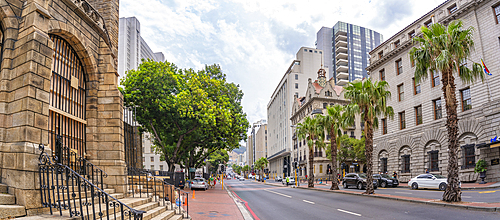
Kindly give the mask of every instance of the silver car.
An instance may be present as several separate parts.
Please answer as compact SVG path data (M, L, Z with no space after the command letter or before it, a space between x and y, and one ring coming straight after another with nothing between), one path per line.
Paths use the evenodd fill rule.
M209 186L207 182L204 178L194 178L191 182L191 189L200 189L207 190Z

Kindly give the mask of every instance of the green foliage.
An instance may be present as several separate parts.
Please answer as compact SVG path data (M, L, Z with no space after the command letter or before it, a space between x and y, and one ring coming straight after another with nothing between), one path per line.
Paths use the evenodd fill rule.
M309 117L309 116L305 118L303 123L298 123L296 133L299 140L306 140L308 145L310 149L314 149L314 147L323 148L325 147L324 138L324 132L323 127L320 126L320 119L318 115L314 117Z
M474 171L476 173L484 172L487 171L487 166L488 166L486 161L482 159L479 159L476 164Z
M239 147L239 142L246 139L246 130L249 125L241 105L243 94L238 85L226 82L226 77L218 65L205 66L204 70L196 71L190 69L180 70L173 63L165 62L156 62L149 60L142 63L137 70L128 71L126 77L122 79L121 83L124 87L122 91L125 105L136 107L136 119L145 131L150 132L154 138L155 151L160 152L171 169L176 164L183 164L189 167L200 167L206 158L214 152L222 149L231 150Z
M339 137L338 136L339 144L337 156L337 160L341 163L345 163L349 161L353 161L356 160L361 163L365 163L366 161L365 150L365 138L360 139L352 138L348 135L347 134ZM328 159L331 159L331 154L330 149L326 151Z
M229 157L228 152L224 149L220 149L209 155L207 160L210 164L211 165L209 169L212 173L216 173L217 170L219 166L219 164L225 164L229 161Z
M267 158L263 157L259 158L255 163L255 167L254 168L258 170L264 170L267 166L269 162L268 162Z

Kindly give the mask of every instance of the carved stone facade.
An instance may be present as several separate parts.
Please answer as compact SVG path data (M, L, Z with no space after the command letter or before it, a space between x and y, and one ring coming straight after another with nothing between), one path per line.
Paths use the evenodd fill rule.
M110 176L104 180L118 192L125 192L126 183L123 140L122 105L122 96L117 87L118 0L0 0L0 19L3 36L0 82L0 162L1 182L9 187L9 193L15 195L17 204L25 207L29 216L41 211L38 177L38 145L43 144L49 148L49 136L51 119L50 112L57 111L62 115L69 118L76 117L69 113L55 109L52 105L53 93L57 94L52 87L53 77L52 66L56 44L51 40L51 36L59 37L69 44L77 56L73 58L80 61L83 67L86 98L82 102L85 107L85 115L77 120L86 125L84 130L85 152L82 152L91 162L105 170ZM65 98L74 102L74 98Z
M500 67L500 27L493 10L500 5L500 0L451 0L445 2L420 18L383 43L371 52L371 64L368 69L373 80L379 80L383 77L389 83L392 99L387 103L394 108L395 115L394 120L387 120L386 132L382 131L383 124L379 122L379 129L374 131L374 161L375 171L381 171L382 167L387 167L390 173L396 171L400 176L401 181L404 182L428 170L432 173L447 175L448 140L446 126L446 113L440 80L440 73L435 74L435 81L433 75L416 86L413 81L414 69L410 61L408 52L413 46L411 42L411 37L421 35L420 27L434 23L441 23L446 24L455 19L463 20L465 28L474 27L475 48L468 60L480 63L481 57L493 74L484 81L473 84L464 84L457 76L455 82L457 90L456 95L458 101L459 133L459 154L460 180L466 182L472 182L478 180L478 174L473 173L475 162L480 159L485 159L489 165L486 180L491 181L500 181L500 165L491 164L493 160L500 158L500 148L482 148L478 144L489 143L490 139L500 135L500 89L500 75L498 71ZM402 126L401 113L403 113L405 126ZM468 98L470 105L464 106ZM436 105L442 100L443 104ZM399 98L402 93L403 99Z

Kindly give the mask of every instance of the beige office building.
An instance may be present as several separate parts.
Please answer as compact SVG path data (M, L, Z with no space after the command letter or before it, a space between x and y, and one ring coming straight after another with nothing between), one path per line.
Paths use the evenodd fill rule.
M150 133L145 133L142 135L143 157L144 168L147 169L153 170L168 171L168 166L166 162L164 161L160 161L160 155L155 153L154 149L153 148L152 138Z
M420 28L436 23L448 24L455 19L462 19L465 28L473 27L475 30L473 36L475 44L474 51L464 64L471 66L471 62L480 62L481 57L492 74L485 81L472 84L463 83L458 77L455 78L457 102L458 100L459 154L460 179L464 182L475 181L479 178L474 172L475 163L480 159L485 159L488 164L487 181L500 181L500 166L498 162L500 157L499 142L491 144L490 140L500 134L500 58L500 0L467 0L461 1L451 0L443 3L406 27L371 52L371 64L367 69L374 80L387 80L393 98L387 103L394 108L395 115L394 120L382 119L379 123L379 129L374 131L374 161L375 171L397 171L403 183L428 169L432 173L447 175L448 158L448 142L446 126L446 111L442 89L441 72L430 73L430 77L418 84L414 84L414 68L409 58L409 50L413 47L412 38L421 35Z
M296 53L296 59L292 61L289 67L283 76L272 95L269 103L267 107L268 127L268 158L271 175L289 176L291 172L290 168L292 144L292 130L290 121L292 104L297 97L304 96L304 91L308 84L307 79L316 77L316 71L322 67L322 55L323 51L313 48L303 47Z
M256 161L263 157L266 158L267 158L267 124L262 124L257 131L255 137L255 159Z
M328 106L339 105L346 105L350 102L344 98L344 88L341 86L336 86L333 78L327 81L325 76L318 74L317 80L313 81L309 77L305 96L295 99L292 108L291 122L293 126L303 122L306 117L314 117L314 115L319 114L323 115L327 114L326 109ZM296 133L295 134L296 126L293 129L293 152L294 162L298 162L297 176L302 179L305 178L309 171L309 147L306 141L298 139ZM314 163L313 161L314 178L328 178L327 169L327 165L331 164L331 160L328 159L325 150L320 148L315 147L314 150ZM347 128L342 132L353 138L361 138L364 124L361 124L360 117L356 117L354 125ZM330 135L325 134L327 144L327 148L329 148ZM350 160L348 164L353 163Z

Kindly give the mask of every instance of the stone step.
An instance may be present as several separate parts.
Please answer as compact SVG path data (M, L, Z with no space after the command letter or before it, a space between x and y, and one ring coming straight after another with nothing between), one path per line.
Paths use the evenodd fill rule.
M8 193L8 186L4 184L1 184L0 182L0 193Z
M139 206L133 207L131 207L137 210L145 211L147 212L143 214L143 220L148 220L155 216L159 214L163 211L166 211L166 208L162 206L159 206L158 202L150 202ZM115 216L117 217L113 216L114 219L121 219L121 213L119 213Z
M168 218L168 220L179 220L183 219L183 215L179 214L175 214L177 215L173 215L172 217Z
M175 215L175 212L172 210L165 210L165 211L156 216L151 219L152 220L167 220L171 218L171 217Z
M6 194L0 194L0 205L11 205L15 204L15 197L14 195Z
M93 219L95 214L97 219L99 216L99 210L103 211L103 216L106 216L107 211L106 210L106 204L101 204L100 206L98 205L95 206L96 213L93 213L92 207L90 205L89 208L89 215L87 215L87 212L85 206L83 209L83 214L85 217L85 219ZM144 199L135 199L123 198L125 199L120 199L120 201L129 206L133 208L147 203L151 200L146 198ZM110 219L115 217L114 216L115 211L118 216L120 213L120 208L119 206L114 209L113 208L108 206L109 211L110 215ZM62 213L62 217L70 217L69 210L63 210ZM57 216L59 212L57 210L53 209L53 214ZM76 210L80 212L80 209Z
M14 205L0 205L0 219L7 219L19 217L24 216L26 216L26 210L24 206Z

